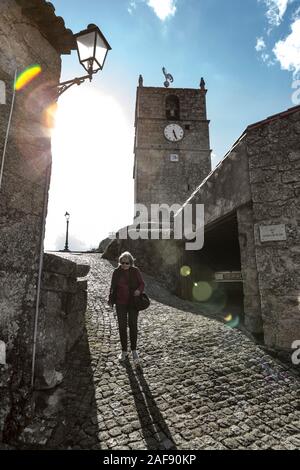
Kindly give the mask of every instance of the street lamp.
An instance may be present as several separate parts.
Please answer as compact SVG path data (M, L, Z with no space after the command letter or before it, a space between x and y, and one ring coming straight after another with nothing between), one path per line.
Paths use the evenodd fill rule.
M99 71L103 69L106 57L108 52L111 48L106 39L98 27L94 24L90 24L87 29L75 35L77 43L77 48L79 60L81 64L86 70L90 75Z
M66 224L66 236L65 247L63 251L68 252L70 251L68 245L68 240L69 224L70 215L67 211L65 214L66 222L67 226Z
M88 79L91 81L94 74L103 69L106 57L108 52L111 48L108 42L98 27L93 24L89 24L86 30L84 30L74 35L76 42L77 50L79 61L88 74L84 76L63 82L57 85L58 89L58 94L59 96L70 87L75 84L79 85Z

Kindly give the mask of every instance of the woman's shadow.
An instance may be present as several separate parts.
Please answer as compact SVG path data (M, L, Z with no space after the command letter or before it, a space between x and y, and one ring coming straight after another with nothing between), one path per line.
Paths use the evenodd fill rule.
M138 365L134 371L129 361L126 361L125 365L130 382L137 412L141 424L143 439L145 440L148 450L158 449L165 450L176 450L176 445L172 438L171 433L158 407L146 381L141 366Z

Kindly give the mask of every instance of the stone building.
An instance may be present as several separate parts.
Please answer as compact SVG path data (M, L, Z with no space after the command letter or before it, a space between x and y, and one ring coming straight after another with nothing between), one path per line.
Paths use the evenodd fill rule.
M185 298L198 301L200 309L219 314L221 318L231 315L233 309L248 331L262 340L269 348L291 351L292 342L300 338L299 296L300 248L299 239L300 139L300 107L295 107L249 126L214 170L210 172L209 155L208 123L205 111L205 90L195 91L173 89L141 88L141 81L137 94L135 166L135 202L170 204L183 200L187 188L183 185L190 182L189 196L185 198L177 217L181 217L184 209L189 203L195 212L196 204L204 204L205 226L204 245L201 250L189 251L185 249L185 240L144 240L118 239L107 248L104 257L115 258L125 249L131 250L138 260L141 268L160 279L175 293ZM183 128L187 121L192 135L187 134L187 143L167 143L163 133L164 127L171 122L166 98L174 94L184 101ZM169 157L171 152L177 152L179 160L174 167ZM199 159L197 164L190 158L191 154ZM193 184L198 186L192 191ZM207 292L198 292L202 288Z
M299 235L300 199L300 107L298 106L249 126L224 158L187 200L185 204L205 204L205 241L203 249L198 252L182 252L180 263L191 267L191 275L181 279L181 294L189 296L200 269L206 267L206 282L216 282L215 274L219 272L224 278L232 272L241 272L242 283L244 320L246 328L254 334L262 334L266 345L270 347L290 351L292 343L300 338L299 294L300 276L300 246Z
M150 87L143 86L143 80L140 76L136 99L135 128L135 144L134 148L135 156L134 173L135 187L135 203L147 205L152 204L182 204L188 196L208 174L211 169L209 135L209 121L207 120L205 83L202 79L200 89L189 89Z
M22 424L17 415L25 406L32 379L32 369L34 352L46 355L47 344L38 344L38 339L47 336L47 332L36 329L38 294L37 290L39 275L42 279L41 265L43 254L44 231L51 169L51 145L47 110L57 100L57 89L55 85L59 82L61 70L61 54L68 54L77 47L72 32L66 28L63 19L56 16L54 6L45 0L1 0L0 5L0 143L1 172L0 189L0 339L4 353L0 362L0 402L0 442L4 431L7 436L14 434ZM62 296L84 296L84 285L76 286L76 271L74 266L64 266L63 273L56 262L56 275L53 271L53 263L48 262L49 273L44 273L41 294L40 326L49 325L49 314L60 315L62 311L60 301ZM24 88L14 93L14 77L35 63L41 67L41 73ZM62 282L60 288L55 287L58 276ZM65 303L67 308L72 302L71 298ZM6 145L6 153L3 161L3 150Z

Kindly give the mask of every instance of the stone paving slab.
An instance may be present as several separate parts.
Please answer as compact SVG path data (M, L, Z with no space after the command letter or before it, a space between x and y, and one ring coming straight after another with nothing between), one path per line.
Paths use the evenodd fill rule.
M86 332L70 354L63 386L64 391L63 406L59 414L59 422L50 417L43 422L48 438L46 447L62 449L153 449L300 449L300 429L299 380L285 367L279 364L238 330L229 328L219 322L188 311L188 304L178 300L179 308L175 308L176 298L169 302L170 293L165 292L166 304L152 300L151 307L147 311L139 313L139 332L138 347L142 360L142 368L135 367L131 360L122 366L117 359L120 348L115 312L106 305L113 267L110 262L102 259L100 254L83 254L79 255L59 254L77 262L91 264L91 269L88 278L88 308L86 316ZM149 280L146 288L148 292L155 291Z

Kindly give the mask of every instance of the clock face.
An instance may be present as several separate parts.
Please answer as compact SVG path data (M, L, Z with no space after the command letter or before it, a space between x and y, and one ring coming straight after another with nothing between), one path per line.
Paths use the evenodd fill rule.
M168 125L167 125L164 130L164 134L167 140L168 140L171 142L177 142L183 139L184 135L184 132L181 126L177 124L173 123Z

